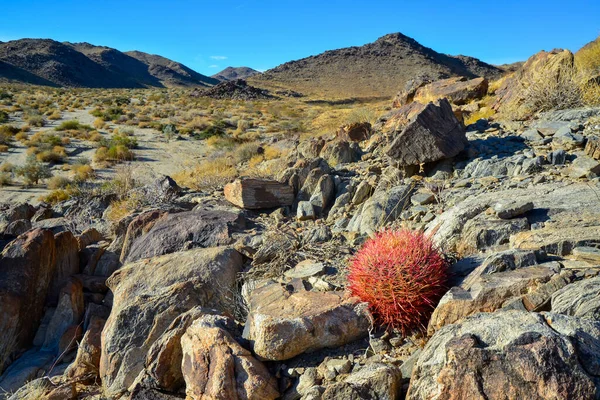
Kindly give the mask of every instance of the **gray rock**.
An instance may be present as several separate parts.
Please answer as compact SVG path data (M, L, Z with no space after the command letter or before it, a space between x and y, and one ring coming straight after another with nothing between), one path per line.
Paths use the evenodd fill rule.
M285 272L285 276L289 278L306 278L323 274L325 270L325 267L323 263L312 261L314 260L306 260L299 263L292 269Z
M576 260L585 261L596 265L600 265L600 249L594 247L586 246L580 246L582 247L577 247L573 249L573 254Z
M412 118L402 131L397 133L392 142L386 150L387 155L403 166L417 165L437 161L442 159L454 157L464 149L467 144L463 125L456 118L447 99L441 99L424 107L417 115Z
M407 396L408 400L437 398L448 399L459 393L461 398L505 399L508 392L515 398L560 399L595 399L600 389L596 377L600 369L600 323L552 313L531 313L520 311L507 311L492 313L480 313L455 324L446 326L437 332L428 342L414 367Z
M331 204L334 198L335 190L335 186L332 177L329 175L323 175L318 181L314 190L309 200L317 214L322 214L325 209Z
M572 164L568 170L568 175L575 179L588 177L591 174L595 175L600 174L600 162L594 159L587 156L580 156L575 159Z
M502 219L509 219L514 218L520 216L529 211L533 210L533 202L529 202L519 201L521 202L514 201L509 202L501 202L497 203L494 207L497 216Z
M600 320L600 277L589 279L570 284L555 293L552 297L551 301L552 311L558 313L586 319Z
M537 129L530 129L520 134L520 136L529 141L536 141L544 139Z
M315 211L313 205L308 201L301 201L298 203L297 210L297 219L300 221L310 220L314 220L316 217Z
M397 218L409 203L411 194L413 189L411 185L398 186L386 191L376 191L355 213L348 225L348 230L358 232L362 234L373 234L379 229L383 227L385 223L391 223Z
M411 203L414 205L426 205L431 203L434 201L435 197L432 193L426 193L420 192L422 193L417 193L412 196L411 199Z
M230 211L203 209L179 213L169 214L159 219L148 232L136 238L131 245L125 257L121 256L125 264L144 258L148 258L185 250L197 247L213 247L232 244L231 234L244 228L245 220L240 211L234 209Z
M564 165L566 161L566 156L567 154L565 150L559 149L561 150L556 150L548 154L548 161L553 165Z

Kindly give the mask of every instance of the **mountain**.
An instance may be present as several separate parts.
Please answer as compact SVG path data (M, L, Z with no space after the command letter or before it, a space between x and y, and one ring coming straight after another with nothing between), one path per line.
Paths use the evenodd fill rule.
M413 39L399 33L394 33L383 36L374 42L358 47L352 47L329 51L295 61L288 62L249 79L252 84L273 89L290 89L312 95L353 97L358 96L392 96L403 86L406 81L419 75L426 75L433 79L447 78L453 76L464 76L469 77L482 76L493 78L501 76L502 71L498 68L471 57L445 55L423 46Z
M211 86L219 82L215 79L205 76L194 71L182 64L159 56L135 51L124 53L112 48L82 43L59 42L49 39L23 39L0 43L0 78L13 81L52 86L106 88L134 88L184 86Z
M218 73L211 76L211 77L219 80L220 81L230 81L240 79L246 79L254 75L260 74L260 72L248 67L228 67Z

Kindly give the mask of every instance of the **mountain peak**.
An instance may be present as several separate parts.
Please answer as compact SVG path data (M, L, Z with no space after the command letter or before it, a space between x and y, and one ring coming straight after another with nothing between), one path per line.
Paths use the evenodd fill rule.
M243 67L235 67L229 66L223 70L211 76L211 77L223 82L224 81L230 81L238 79L245 79L255 75L260 74L260 72L253 69L249 67L241 66Z

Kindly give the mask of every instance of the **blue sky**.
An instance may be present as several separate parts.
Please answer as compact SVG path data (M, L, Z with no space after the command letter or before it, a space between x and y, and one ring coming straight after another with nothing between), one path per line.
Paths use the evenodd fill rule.
M405 1L273 0L257 1L247 0L213 1L99 0L95 1L73 0L36 1L30 0L0 0L0 40L4 41L27 37L50 38L61 41L86 42L113 47L123 51L136 50L162 55L183 63L199 72L210 75L229 65L237 66L246 65L262 71L288 61L319 53L326 50L368 43L387 33L400 32L439 52L470 55L497 64L523 60L538 51L560 47L576 50L600 34L600 0L455 0Z

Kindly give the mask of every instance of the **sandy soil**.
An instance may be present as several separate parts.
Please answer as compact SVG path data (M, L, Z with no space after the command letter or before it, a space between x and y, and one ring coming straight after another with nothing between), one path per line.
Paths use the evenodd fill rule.
M134 150L136 160L130 163L135 178L143 182L149 181L160 175L171 175L200 159L206 154L206 148L202 141L190 139L165 141L161 132L151 129L144 129L124 125L110 124L110 128L121 127L134 130L134 135L138 142L138 148ZM49 193L45 184L30 188L26 188L17 182L14 186L0 187L0 203L9 203L28 202L34 204L39 203L39 197ZM93 160L96 148L93 143L88 141L73 140L66 148L70 163L74 162L78 157L83 157ZM71 112L64 112L61 120L55 121L48 121L45 127L32 129L30 134L40 131L51 129L63 122L69 120L77 120L81 123L91 125L96 118L89 114L90 109ZM17 142L15 146L7 153L0 153L0 163L8 162L14 165L23 165L26 159L26 147ZM93 163L92 165L96 171L99 180L112 178L116 171L116 167L100 168ZM61 165L53 166L53 175L69 176L69 172L62 171ZM19 127L24 122L17 115L10 123ZM111 135L102 130L102 134L108 137Z

